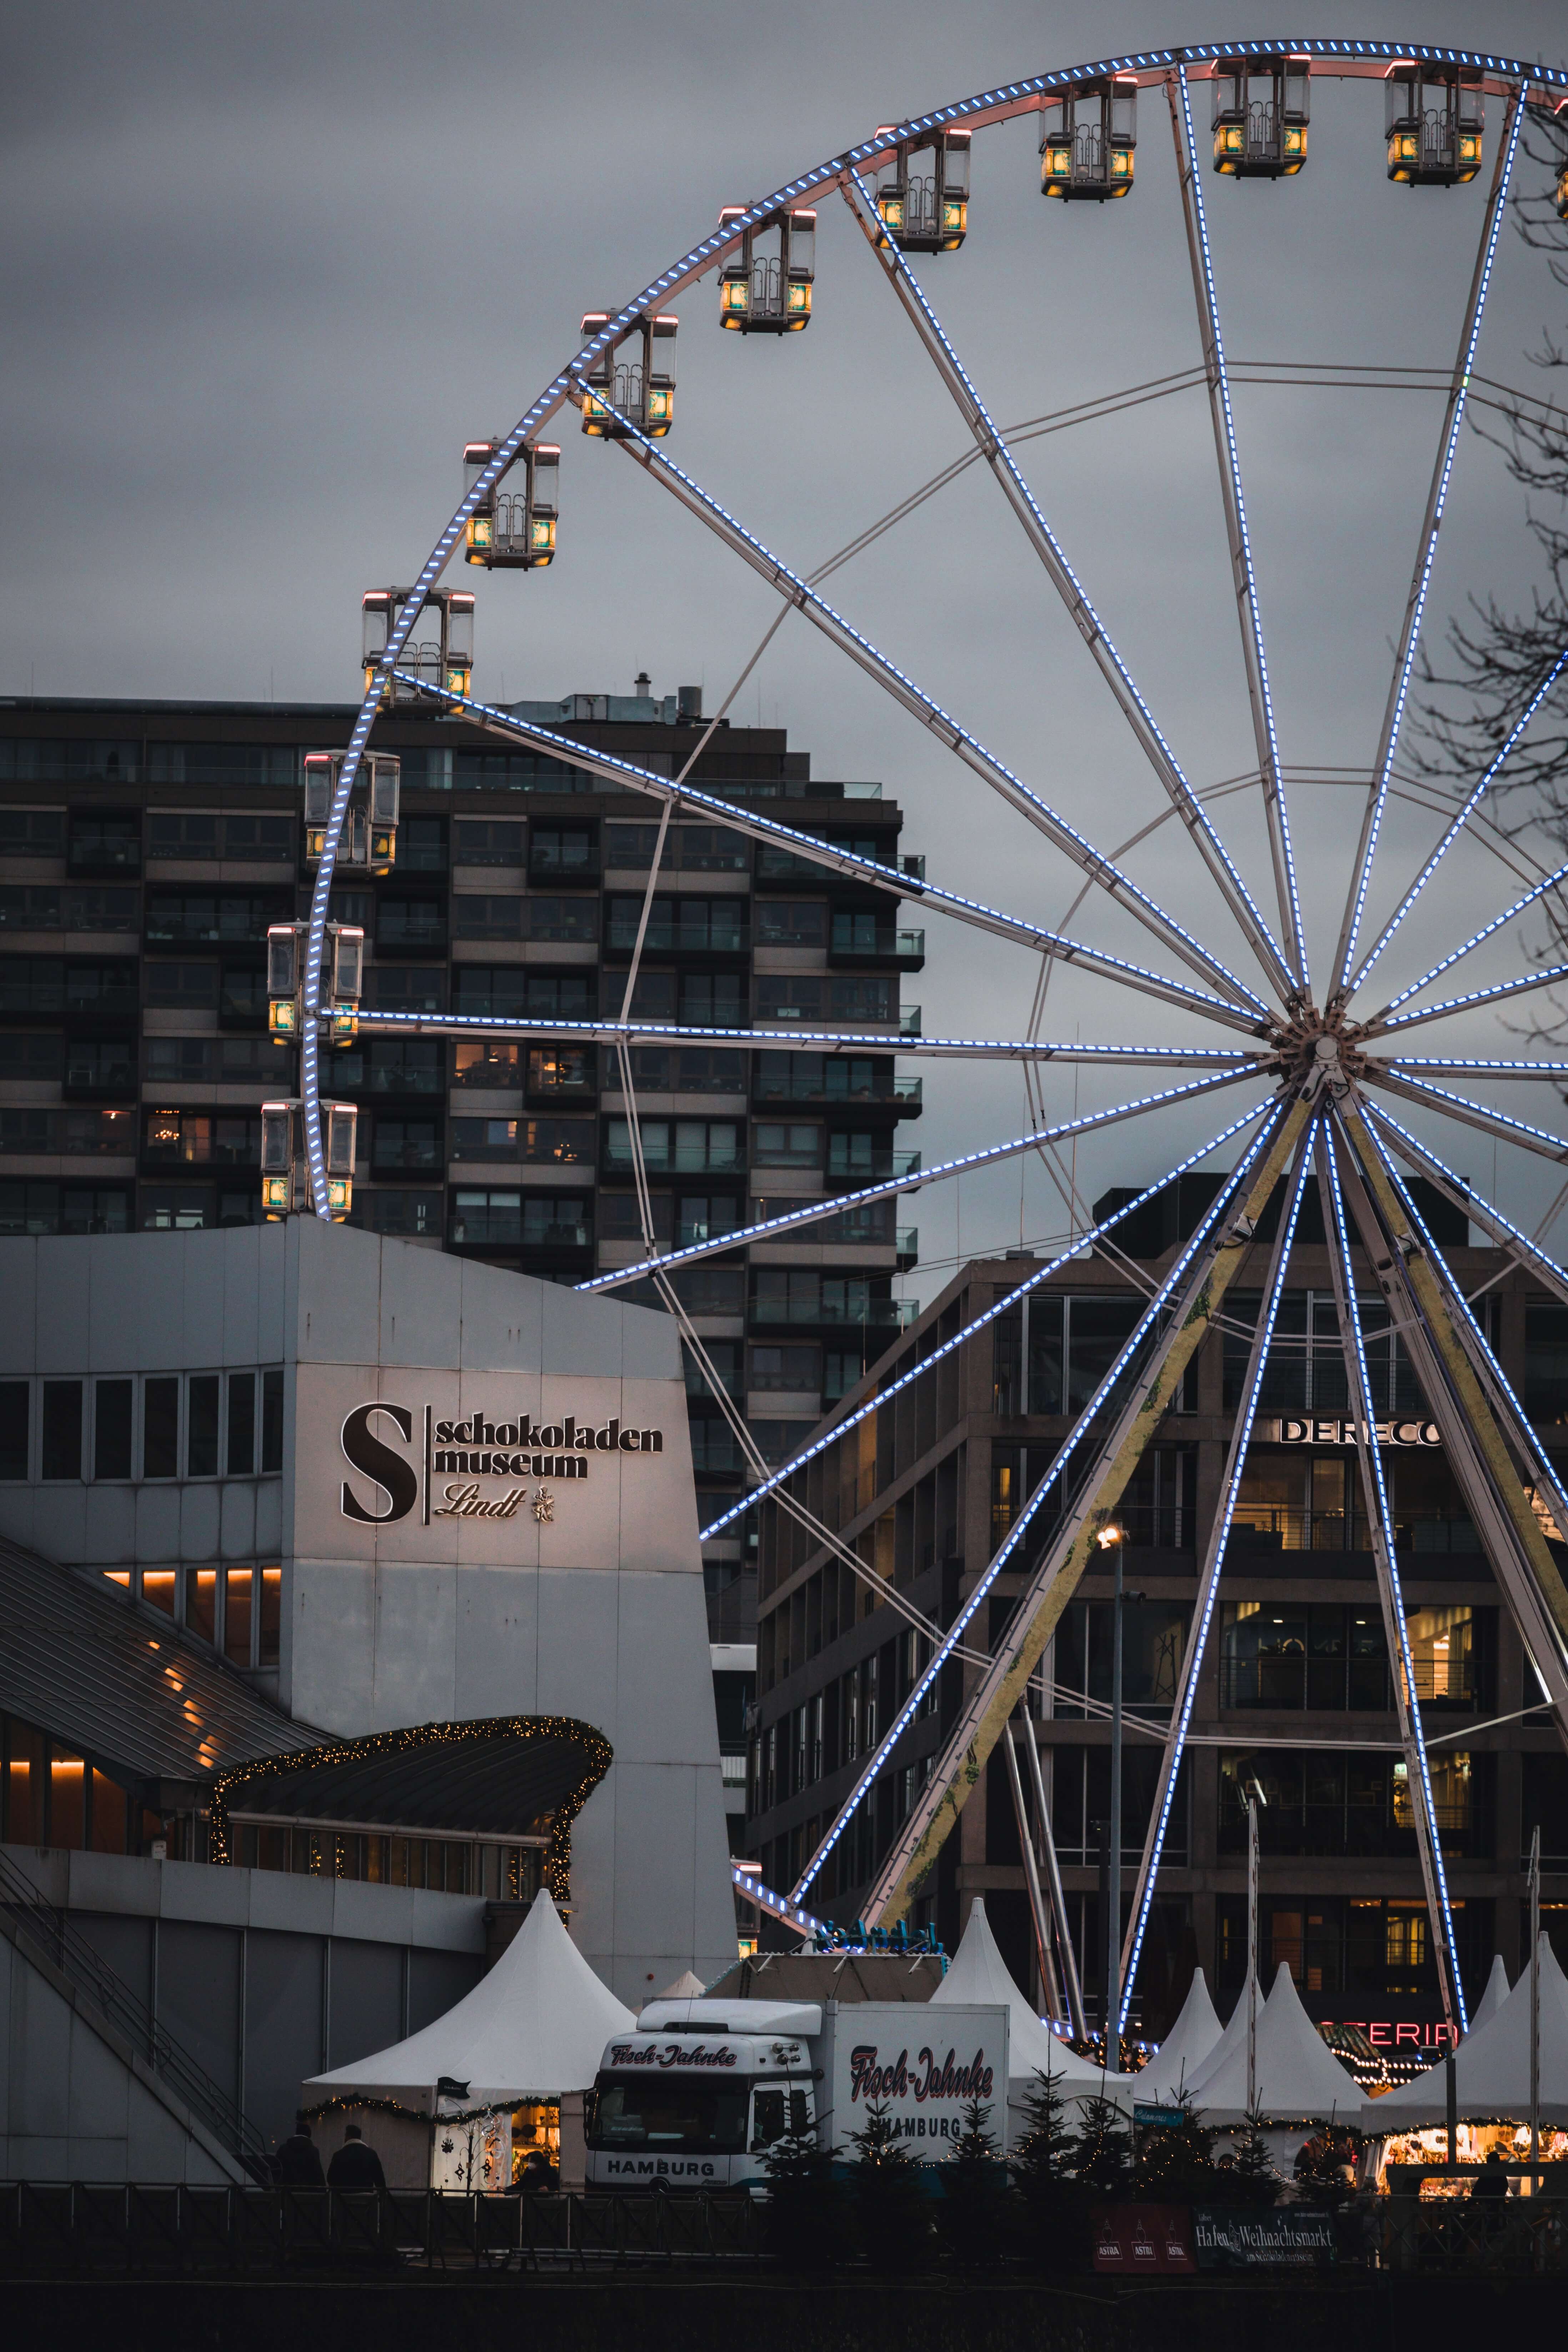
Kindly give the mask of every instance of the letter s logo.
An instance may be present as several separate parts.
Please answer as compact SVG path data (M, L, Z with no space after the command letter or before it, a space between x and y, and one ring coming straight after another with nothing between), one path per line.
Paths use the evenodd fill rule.
M341 1433L342 1451L352 1465L389 1496L390 1507L382 1514L363 1507L346 1481L342 1484L341 1509L345 1518L363 1523L384 1526L403 1518L413 1509L419 1490L416 1469L372 1433L369 1425L372 1415L384 1414L396 1425L405 1444L412 1441L412 1417L405 1409L394 1404L370 1403L356 1408L345 1418Z

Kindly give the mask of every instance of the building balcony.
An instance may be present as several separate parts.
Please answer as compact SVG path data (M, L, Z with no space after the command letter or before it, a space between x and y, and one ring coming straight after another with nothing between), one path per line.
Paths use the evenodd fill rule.
M828 949L829 968L856 968L915 972L924 968L924 929L896 929L881 925L874 918L859 914L834 914Z

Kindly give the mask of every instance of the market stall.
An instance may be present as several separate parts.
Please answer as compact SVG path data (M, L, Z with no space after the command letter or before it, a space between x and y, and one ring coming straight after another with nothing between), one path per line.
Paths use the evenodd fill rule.
M1213 2055L1222 2036L1222 2028L1211 2000L1203 1969L1196 1969L1184 2006L1170 2031L1148 2062L1141 2079L1147 2086L1145 2096L1152 2102L1181 2099Z
M593 2083L607 2039L634 2026L634 2016L606 1988L573 1943L548 1892L540 1891L515 1937L482 1980L450 2011L408 2039L303 2083L300 2105L313 2116L316 2141L324 2155L342 2140L346 2125L356 2121L382 2156L390 2186L492 2188L510 2186L526 2165L553 2161L581 2113L581 2093Z
M1494 2126L1508 2121L1527 2138L1531 2105L1531 1969L1529 1965L1484 2023L1480 2015L1454 2054L1456 2115L1461 2125ZM1542 2125L1557 2131L1568 2126L1568 1984L1544 1935L1539 1944L1540 1990L1538 2021L1538 2112ZM1446 2060L1379 2098L1363 2103L1362 2128L1385 2137L1446 2126L1447 2089ZM1494 1963L1493 1983L1502 1965Z
M1019 2129L1019 2110L1041 2072L1049 2075L1065 2096L1075 2102L1103 2095L1130 2112L1135 2077L1104 2071L1073 2050L1037 2016L1009 1971L992 1932L982 1898L974 1898L962 1940L947 1971L931 1996L931 2006L988 2004L1005 2006L1009 2011L1009 2106L1015 2110L1011 2137Z
M1205 2124L1220 2127L1245 2126L1251 2111L1265 2124L1289 2135L1305 2122L1353 2122L1359 2114L1362 2097L1352 2076L1329 2049L1303 2009L1288 1966L1281 1964L1268 1996L1258 2007L1254 2063L1249 2076L1246 1988L1224 2033L1188 2086Z

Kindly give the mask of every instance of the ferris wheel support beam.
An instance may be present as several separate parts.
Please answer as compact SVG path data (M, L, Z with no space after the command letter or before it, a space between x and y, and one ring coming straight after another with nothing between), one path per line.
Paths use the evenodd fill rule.
M1423 1143L1375 1102L1368 1101L1364 1108L1376 1128L1388 1135L1397 1154L1415 1171L1429 1179L1442 1194L1487 1232L1495 1244L1525 1270L1541 1280L1563 1304L1568 1305L1568 1273L1482 1196L1467 1184Z
M1353 1095L1342 1107L1341 1115L1391 1240L1375 1255L1373 1240L1366 1241L1374 1273L1402 1323L1401 1337L1409 1347L1418 1380L1432 1388L1427 1396L1447 1447L1452 1445L1469 1501L1471 1491L1498 1545L1510 1539L1552 1615L1559 1645L1568 1643L1568 1592L1540 1524L1449 1316L1442 1287L1422 1240L1413 1229ZM1483 1486L1496 1495L1489 1507Z
M1366 1072L1368 1081L1384 1090L1444 1112L1447 1116L1500 1139L1510 1141L1559 1164L1568 1163L1568 1140L1481 1105L1475 1104L1429 1082L1398 1075L1388 1066L1379 1066L1374 1076L1369 1061Z
M975 1785L1083 1573L1097 1530L1109 1518L1174 1395L1184 1370L1207 1332L1256 1231L1256 1226L1310 1115L1305 1088L1279 1115L1239 1171L1248 1190L1238 1212L1235 1184L1225 1193L1226 1216L1205 1223L1203 1246L1177 1260L1186 1277L1154 1354L1107 1435L1071 1512L1026 1581L1001 1651L964 1698L957 1723L867 1895L867 1916L884 1921L901 1916Z
M1398 1008L1470 953L1551 891L1568 882L1568 863L1550 872L1495 918L1394 997L1373 1015L1366 1025L1373 1033L1386 1027Z
M1167 89L1225 510L1233 576L1285 958L1294 977L1296 999L1308 994L1310 982L1300 909L1230 388L1192 112L1188 73L1184 64L1167 83Z
M1419 1243L1437 1279L1449 1331L1468 1360L1489 1419L1503 1442L1497 1450L1505 1470L1520 1484L1527 1479L1549 1507L1559 1529L1568 1524L1568 1496L1550 1459L1538 1444L1523 1411L1464 1295L1380 1139L1367 1130L1377 1164L1405 1221L1405 1230ZM1534 1533L1527 1550L1511 1523L1496 1524L1503 1516L1493 1505L1498 1574L1525 1647L1545 1692L1560 1737L1568 1748L1568 1591L1533 1510ZM1432 1358L1424 1386L1436 1386L1440 1369L1425 1328L1417 1344ZM1471 1462L1471 1483L1499 1485L1497 1475L1487 1482L1484 1463Z
M1176 1780L1188 1733L1223 1565L1289 1257L1312 1157L1310 1133L1303 1136L1267 1275L1217 1503L1211 1526L1176 1692L1134 1887L1121 1964L1121 2002L1117 2030L1125 2030L1172 1808Z
M1141 1369L1115 1427L1120 1431L1152 1376L1158 1391L1163 1357L1171 1345L1171 1331L1179 1330L1191 1289L1190 1268L1208 1263L1205 1243L1225 1230L1238 1192L1283 1116L1276 1103L1268 1119L1210 1205L1122 1346L959 1612L826 1832L793 1891L797 1901L819 1871L861 1801L869 1792L947 1660L957 1654L960 1637L978 1614L1079 1444L1143 1343L1175 1303L1172 1322L1156 1347L1151 1364ZM995 1725L992 1741L1004 1736L1013 1710L1008 1707ZM1016 1706L1026 1683L1026 1676L1015 1694ZM1091 1470L1086 1492L1095 1485ZM1077 1523L1077 1506L1068 1517Z
M1267 1021L1272 1017L1268 1006L1217 958L951 716L673 462L663 450L598 394L599 404L623 429L614 445L643 467L779 593L796 604L822 633L1044 835L1100 887L1171 950L1238 1006Z
M731 803L655 774L635 763L588 748L448 688L418 679L411 673L396 673L400 681L456 709L483 732L545 750L563 762L640 793L674 813L687 807L751 839L780 845L828 869L867 880L1034 951L1081 965L1084 970L1253 1034L1261 1025L1231 1003L1054 932L1038 929L1013 916L770 819L737 810Z
M1318 1169L1330 1262L1354 1430L1354 1441L1391 1673L1397 1730L1405 1765L1407 1799L1411 1806L1435 1950L1442 1951L1437 1973L1447 2020L1462 2032L1468 2028L1410 1643L1396 1563L1394 1529L1381 1454L1374 1442L1375 1421L1344 1202L1347 1192L1363 1247L1393 1315L1398 1313L1397 1282L1387 1264L1387 1250L1349 1152L1342 1181L1331 1131L1323 1130L1318 1140Z
M1411 675L1435 560L1523 113L1523 82L1511 88L1504 133L1500 142L1435 464L1381 732L1372 783L1364 811L1335 958L1332 1004L1342 1004L1349 992L1356 945L1409 688Z
M1035 1150L1050 1142L1088 1133L1178 1101L1188 1100L1253 1078L1258 1073L1248 1070L1226 1072L1108 1110L1087 1115L1047 1130L1031 1129L1026 1134L881 1183L808 1202L777 1216L599 1275L574 1286L582 1293L597 1293L616 1288L649 1274L668 1271L761 1240L777 1239L802 1226L889 1198L920 1191L926 1185Z
M1062 602L1261 967L1288 1001L1299 986L1209 817L1159 728L1144 698L968 373L914 273L885 236L861 177L851 172L843 180L844 195L873 254Z
M1499 772L1568 666L1567 647L1559 656L1486 771L1453 819L1347 984L1347 997L1355 993L1397 930L1457 838L1464 831L1473 813L1490 788ZM1543 881L1531 896L1533 899L1549 885ZM1509 919L1506 913L1499 921Z

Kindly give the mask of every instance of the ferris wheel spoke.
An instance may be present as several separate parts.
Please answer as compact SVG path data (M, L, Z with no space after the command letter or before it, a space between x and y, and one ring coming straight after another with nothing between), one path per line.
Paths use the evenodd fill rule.
M1537 1154L1559 1162L1568 1162L1568 1140L1481 1104L1474 1103L1428 1081L1398 1075L1393 1068L1381 1065L1374 1072L1369 1062L1366 1072L1368 1082L1405 1098L1440 1110L1449 1117L1500 1139L1514 1142Z
M1462 2032L1468 2028L1456 1939L1444 1865L1406 1619L1395 1558L1395 1539L1381 1454L1372 1436L1376 1424L1344 1199L1348 1190L1363 1247L1380 1277L1389 1255L1348 1147L1342 1181L1332 1130L1325 1124L1318 1143L1320 1183L1363 1496L1371 1538L1387 1654L1400 1668L1392 1675L1394 1708L1429 1914L1447 1964L1439 1969L1445 2009ZM1397 1311L1395 1298L1386 1292L1391 1313Z
M1505 133L1500 143L1428 496L1377 751L1335 956L1334 1002L1342 1003L1350 988L1356 944L1379 835L1467 399L1523 112L1521 83L1511 89Z
M1274 986L1288 999L1297 991L1297 982L1254 900L1063 549L913 271L886 235L859 174L849 173L844 184L844 194L877 260L1042 564L1215 882L1236 922Z
M1387 1002L1366 1025L1371 1032L1390 1024L1390 1015L1512 920L1517 919L1552 890L1568 883L1568 863L1555 868L1449 954Z
M594 751L448 688L397 671L397 680L462 713L483 731L544 749L563 761L644 793L671 811L687 805L749 838L786 846L794 854L831 870L862 878L1036 951L1079 965L1087 971L1251 1034L1260 1024L1231 1003L1109 953L1030 924L972 898L760 815L737 810L733 804L602 751Z
M1259 1073L1250 1068L1223 1072L1105 1110L1088 1114L1046 1131L1032 1128L1026 1134L882 1182L805 1202L776 1216L595 1276L574 1286L584 1294L610 1290L658 1270L664 1272L760 1240L775 1239L798 1227L921 1189L929 1184L1037 1150L1058 1139L1086 1134L1179 1101L1189 1100L1255 1078Z
M1289 829L1230 389L1186 68L1184 63L1167 84L1194 284L1198 311L1251 710L1284 950L1300 993L1310 986L1302 919Z
M1524 1233L1378 1103L1370 1100L1364 1105L1370 1119L1391 1139L1394 1149L1413 1171L1429 1180L1440 1192L1485 1231L1495 1244L1517 1264L1540 1279L1559 1301L1568 1305L1568 1272L1545 1252L1533 1237Z
M1025 1580L1003 1649L964 1696L957 1718L931 1774L902 1823L865 1897L867 1917L882 1921L901 1916L990 1757L1084 1573L1094 1536L1117 1507L1131 1477L1174 1395L1183 1370L1209 1328L1248 1246L1253 1231L1310 1114L1304 1094L1279 1100L1274 1115L1253 1142L1163 1283L1157 1298L1169 1300L1169 1315L1150 1359L1100 1444L1074 1500ZM1009 1555L1020 1521L997 1558Z
M1397 1075L1441 1070L1456 1076L1492 1076L1521 1081L1568 1078L1568 1062L1554 1060L1517 1060L1457 1056L1402 1056L1392 1061L1372 1055L1366 1057L1368 1069L1391 1071Z
M1184 1654L1133 1893L1121 1966L1122 1995L1117 2030L1125 2028L1157 1879L1180 1764L1193 1712L1224 1559L1250 1444L1264 1374L1312 1156L1310 1134L1303 1136L1263 1291L1235 1424L1235 1438L1226 1461L1191 1619L1192 1632Z
M1407 916L1415 903L1494 782L1500 771L1568 666L1567 646L1560 654L1489 767L1452 821L1347 985L1346 995L1353 995ZM1550 886L1544 881L1516 907L1496 919L1500 925ZM1461 948L1449 962L1468 950ZM1488 936L1495 924L1477 937Z
M1195 1260L1207 1265L1206 1241L1224 1223L1247 1171L1264 1150L1270 1134L1278 1134L1282 1115L1276 1106L1271 1121L1257 1135L1237 1169L1225 1182L1191 1239L1179 1255L1029 1496L976 1586L964 1601L902 1707L866 1766L798 1881L795 1894L796 1901L813 1881L856 1810L874 1783L962 1637L985 1604L999 1577L1008 1569L1037 1512L1042 1510L1071 1458L1129 1366L1179 1297L1150 1364L1139 1371L1134 1393L1117 1418L1112 1438L1102 1441L1100 1460L1130 1418L1139 1412L1139 1400L1173 1394L1173 1381L1166 1378L1167 1367L1184 1328L1182 1307L1193 1286L1190 1271ZM1103 1497L1091 1469L1079 1498L1068 1513L1068 1526L1081 1533L1092 1520L1102 1521L1118 1496L1110 1496L1105 1511L1095 1509ZM954 1775L942 1769L948 1757L963 1750L956 1734L937 1766L942 1785L928 1809L923 1796L918 1807L935 1819ZM884 1910L882 1889L901 1849L896 1841L892 1857L884 1864L867 1906L873 1919ZM1002 1661L990 1658L980 1680L983 1688L994 1682ZM992 1738L1005 1735L1005 1726L1023 1687L996 1724ZM1059 1535L1047 1547L1053 1560L1063 1549ZM971 1747L965 1762L984 1763ZM922 1371L937 1360L934 1355L918 1369ZM1044 1278L1045 1269L1026 1287ZM890 1389L878 1402L887 1402ZM952 1345L967 1336L960 1333Z
M702 1542L722 1532L847 1432L862 1423L1066 1265L1087 1247L1107 1236L1167 1186L1268 1114L1268 1104L1250 1109L1171 1169L1132 1200L1074 1237L1068 1250L1040 1266L952 1336L931 1350L912 1369L879 1387L867 1403L831 1420L827 1430L701 1531Z
M1058 848L1080 870L1180 958L1237 1004L1268 1019L1269 1007L1220 960L969 732L701 488L601 394L597 403L617 425L616 446L646 470L780 594L795 604L823 634Z
M1489 987L1368 1024L1362 1035L1384 1041L1398 1032L1484 1004L1498 1004L1540 989L1557 986L1568 982L1568 963L1560 963Z

